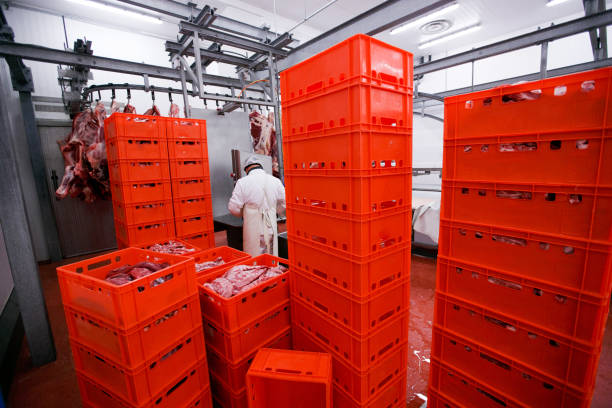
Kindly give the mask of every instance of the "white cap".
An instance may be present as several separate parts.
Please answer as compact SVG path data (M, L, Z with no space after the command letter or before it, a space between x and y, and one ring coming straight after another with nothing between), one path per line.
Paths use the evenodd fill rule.
M261 161L254 155L252 155L245 161L244 168L245 169L250 166L256 164L258 164L263 167L263 165Z

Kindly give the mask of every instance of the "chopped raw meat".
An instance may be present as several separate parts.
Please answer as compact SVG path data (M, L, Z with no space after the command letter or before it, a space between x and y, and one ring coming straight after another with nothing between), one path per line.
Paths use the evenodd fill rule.
M179 117L180 115L180 109L178 105L174 103L171 103L170 105L168 117Z
M150 275L150 274L154 272L150 269L142 267L135 267L131 269L129 273L130 277L134 280L138 279L142 277Z
M233 286L231 282L227 279L220 277L209 283L205 283L204 286L208 287L215 292L224 297L231 297L233 294Z
M136 108L132 105L130 103L129 98L128 101L124 108L123 112L126 113L136 114Z
M201 263L195 264L196 272L200 272L204 270L212 268L220 265L225 264L225 262L222 257L218 257L213 261L209 261Z
M129 275L125 274L119 274L111 277L106 278L106 282L107 281L116 285L122 285L128 283L132 281L132 279Z
M161 116L160 112L156 105L153 105L152 108L151 108L146 111L145 111L144 115L153 116Z
M203 285L221 296L227 298L231 297L255 287L264 282L280 275L286 272L288 269L280 265L272 267L257 265L252 266L248 265L238 265L228 270L223 276Z
M272 158L272 170L274 176L279 177L279 170L278 155L274 119L274 114L270 112L267 116L263 115L256 111L254 111L249 114L251 135L254 152L259 154L271 156Z
M176 255L181 255L197 251L195 248L190 248L179 242L174 240L170 240L167 242L153 245L147 248L149 250L161 253L171 254Z
M108 272L106 276L105 280L116 285L121 285L138 279L156 272L169 266L168 263L141 262L135 265L124 265ZM155 280L152 284L153 287L164 282L172 277L171 274L166 277L161 277Z

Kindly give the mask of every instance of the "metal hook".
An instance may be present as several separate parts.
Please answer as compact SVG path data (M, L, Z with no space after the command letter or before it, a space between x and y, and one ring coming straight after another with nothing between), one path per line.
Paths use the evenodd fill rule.
M100 90L97 91L98 97L98 101L102 100L101 99L101 95Z
M131 91L128 87L127 90L127 98L128 102L130 101L131 97Z
M155 102L155 92L152 88L151 90L151 95L153 103Z
M111 99L112 100L114 100L116 98L115 89L111 89L111 94L112 92Z

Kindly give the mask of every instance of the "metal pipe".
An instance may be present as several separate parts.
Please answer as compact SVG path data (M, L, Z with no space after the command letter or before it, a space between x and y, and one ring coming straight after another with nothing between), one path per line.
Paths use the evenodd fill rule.
M293 31L294 29L303 24L307 21L321 12L333 4L337 2L337 0L332 0L327 3L318 9L291 28L291 29L287 30L287 34Z

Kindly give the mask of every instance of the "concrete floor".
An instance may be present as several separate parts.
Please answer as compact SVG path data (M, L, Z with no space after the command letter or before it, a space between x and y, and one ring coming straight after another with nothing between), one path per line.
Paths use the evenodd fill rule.
M25 340L20 354L13 383L8 399L8 407L27 408L80 407L80 399L69 345L66 325L55 270L60 263L40 265L41 280L57 351L57 361L41 367L33 368L30 363L29 352ZM435 260L413 255L411 275L411 301L409 343L408 394L407 408L415 408L423 405L422 397L427 395L431 333L433 312L433 297L435 285ZM596 388L592 404L593 408L612 407L612 319L609 317L600 362ZM224 233L216 233L216 245L223 245L225 240ZM75 258L61 262L61 264L71 263L81 259Z

